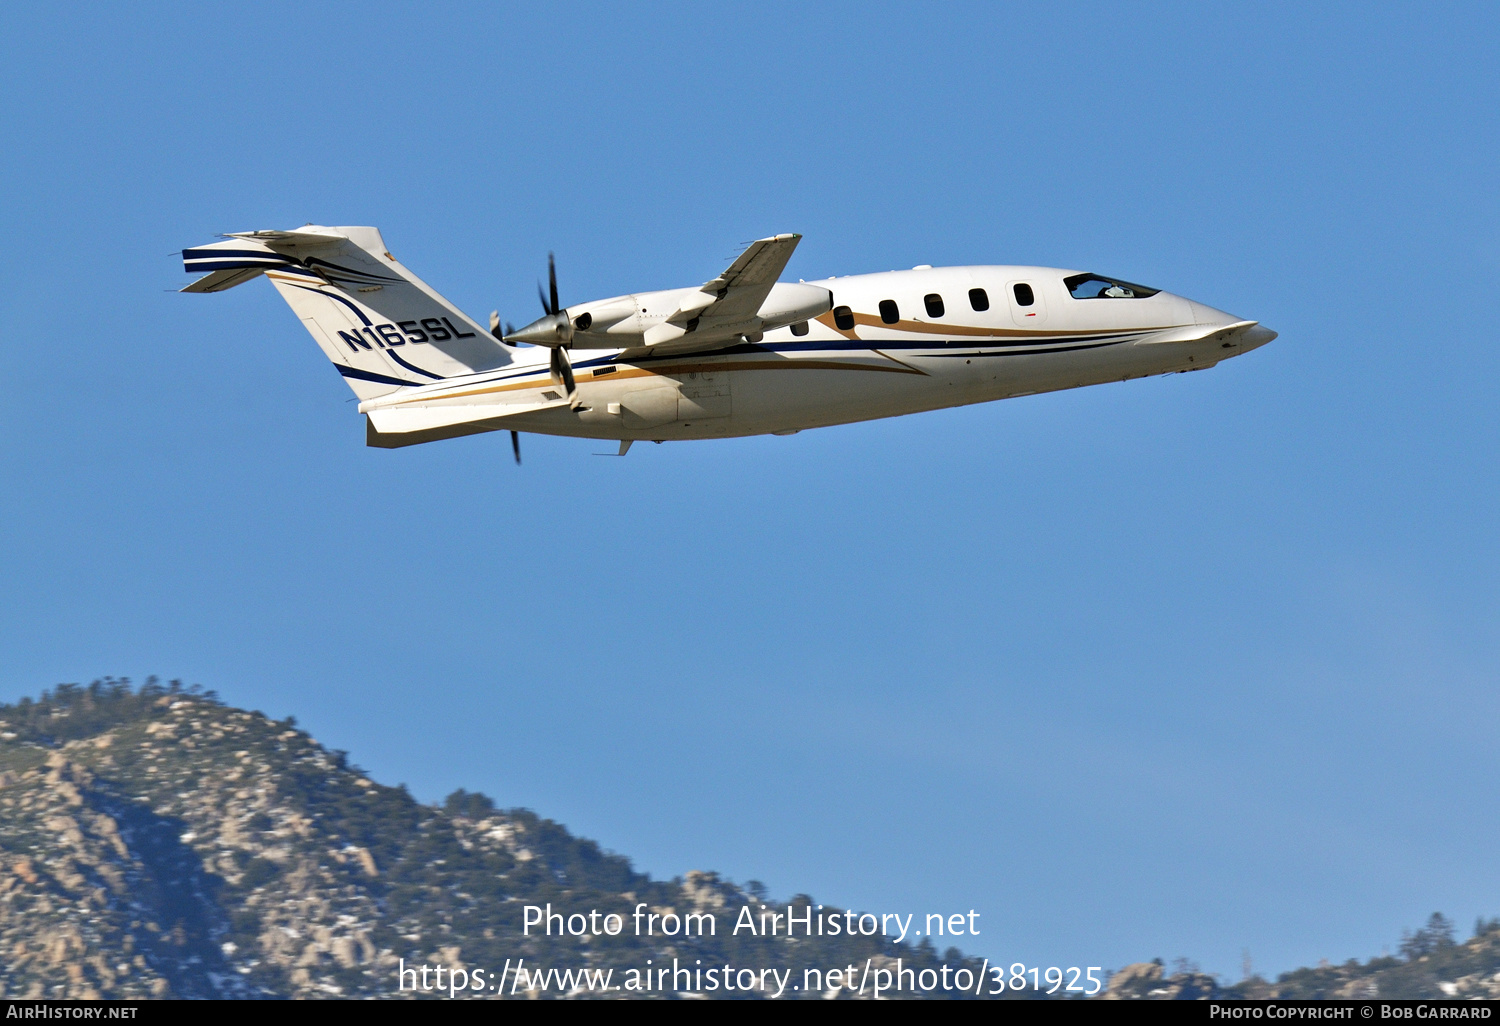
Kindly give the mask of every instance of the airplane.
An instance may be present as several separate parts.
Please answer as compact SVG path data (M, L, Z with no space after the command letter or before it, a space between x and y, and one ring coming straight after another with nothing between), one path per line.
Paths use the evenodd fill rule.
M1205 369L1276 339L1271 329L1165 291L1098 274L1035 266L918 267L792 283L779 280L801 237L786 233L752 242L725 271L700 285L560 305L555 262L549 255L549 290L539 292L545 315L517 330L491 312L488 329L451 304L393 257L376 227L307 227L230 233L220 242L182 251L186 271L202 275L181 292L220 292L266 275L359 398L369 447L394 448L484 432L510 430L515 462L520 463L519 432L617 440L622 457L634 442L793 434L803 430L1148 376Z

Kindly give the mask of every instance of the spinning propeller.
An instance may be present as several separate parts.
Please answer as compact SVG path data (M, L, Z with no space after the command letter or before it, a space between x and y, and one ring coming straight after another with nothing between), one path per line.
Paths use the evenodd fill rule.
M548 270L549 287L545 292L538 282L538 292L545 316L518 330L507 324L502 340L509 344L529 343L551 348L549 369L552 378L566 393L571 405L577 406L577 389L566 347L572 342L574 326L560 305L554 255L549 253ZM492 314L492 331L498 324L498 318Z
M551 378L565 393L571 406L576 408L578 404L576 381L566 349L573 339L574 326L560 304L554 254L548 253L548 287L545 292L538 281L538 295L546 315L518 330L506 321L503 333L497 311L490 314L490 332L499 340L509 345L532 344L550 348L549 370ZM520 463L519 437L517 431L512 431L512 446L517 464Z

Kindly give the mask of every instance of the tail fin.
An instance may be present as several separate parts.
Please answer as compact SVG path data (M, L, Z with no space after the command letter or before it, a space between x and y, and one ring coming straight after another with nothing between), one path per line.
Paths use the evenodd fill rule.
M396 261L374 227L309 226L295 231L262 231L230 234L226 241L183 251L186 271L206 274L182 290L186 292L221 292L265 273L360 399L373 399L401 388L504 366L512 361L512 351Z

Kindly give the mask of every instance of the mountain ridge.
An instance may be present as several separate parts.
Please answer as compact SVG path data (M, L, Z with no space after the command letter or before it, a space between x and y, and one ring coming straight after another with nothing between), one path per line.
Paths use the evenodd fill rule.
M86 686L64 685L0 708L0 998L283 998L477 996L452 985L458 974L489 983L484 996L575 997L772 997L771 986L709 990L700 977L682 990L628 986L669 963L684 976L714 965L742 970L784 967L780 997L869 997L868 975L913 979L903 997L1037 997L1037 992L946 987L949 979L987 980L996 969L955 949L866 935L771 936L730 928L769 910L852 921L858 913L819 905L807 894L774 903L754 881L743 887L708 871L655 881L624 858L527 809L500 810L486 795L459 789L439 805L421 804L401 786L387 788L286 720L232 707L202 688L107 678ZM1500 998L1500 920L1480 920L1468 941L1455 941L1452 924L1436 913L1424 927L1403 937L1400 955L1292 970L1270 982L1255 975L1231 985L1181 959L1170 973L1159 959L1110 972L1100 999ZM678 934L638 936L630 927L634 914L678 917ZM449 989L422 989L417 969L441 964L449 969ZM722 928L707 936L685 936L683 922L709 915ZM560 934L524 932L524 919L559 915ZM566 933L569 917L597 913L587 937ZM610 990L590 986L583 971L618 973ZM616 935L599 935L599 916L619 916ZM524 976L515 962L564 975ZM792 982L791 970L817 972ZM855 969L866 969L856 993Z
M285 720L229 706L197 687L106 678L87 686L63 685L0 711L0 997L330 997L425 996L398 989L402 967L442 964L493 983L519 959L539 969L613 969L625 983L612 993L629 996L629 976L658 961L729 967L818 966L818 994L783 984L783 996L849 996L848 987L826 987L833 966L905 967L981 974L981 959L879 936L767 936L732 928L738 909L776 907L758 887L744 888L707 871L664 882L634 870L627 860L526 809L499 810L485 795L459 790L440 805L421 805L404 788L383 786ZM526 905L572 914L657 915L678 934L562 936L523 932ZM718 917L709 936L683 936L692 915ZM787 903L825 917L843 913L798 894Z

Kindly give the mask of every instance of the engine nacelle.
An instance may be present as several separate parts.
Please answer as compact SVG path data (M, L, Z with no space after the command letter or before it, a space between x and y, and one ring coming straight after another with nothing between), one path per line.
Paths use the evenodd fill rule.
M803 283L776 283L756 314L763 330L770 330L814 318L832 309L832 294L828 289Z

